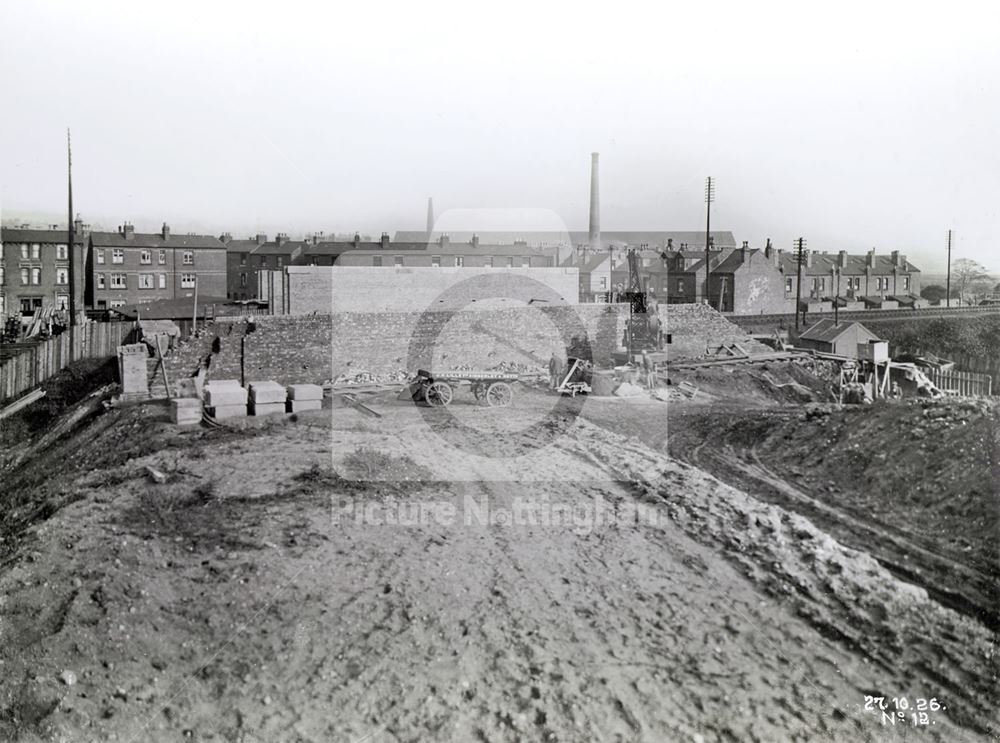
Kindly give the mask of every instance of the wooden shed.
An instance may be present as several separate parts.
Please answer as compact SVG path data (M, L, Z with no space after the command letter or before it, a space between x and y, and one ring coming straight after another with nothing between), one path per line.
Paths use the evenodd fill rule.
M880 340L876 335L864 326L857 322L846 322L837 324L831 319L821 319L812 325L800 335L796 346L800 348L812 349L823 352L836 354L853 358L858 358L858 345Z

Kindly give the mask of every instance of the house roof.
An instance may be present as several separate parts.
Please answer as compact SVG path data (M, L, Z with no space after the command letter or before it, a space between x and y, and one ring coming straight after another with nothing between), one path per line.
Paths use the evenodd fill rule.
M5 227L0 230L0 241L14 243L44 243L67 244L68 230L49 230L29 229L9 228ZM82 244L85 239L82 235L76 233L74 242Z
M829 275L832 269L839 266L840 256L836 253L818 254L812 253L810 266L803 264L802 269L803 275L810 276ZM847 254L846 259L846 265L840 268L840 274L845 275L865 275L867 266L868 254ZM873 275L884 275L893 273L894 263L891 255L874 255L874 265L871 270ZM779 256L779 264L786 274L797 272L796 258L794 252L781 252ZM920 272L917 268L902 256L904 264L899 267L903 272Z
M470 242L459 242L451 241L444 246L437 242L430 243L415 241L391 241L383 248L381 242L360 242L356 244L352 241L340 242L307 243L303 251L303 255L340 255L348 253L387 255L403 252L417 252L429 255L478 255L501 256L550 255L554 252L555 246L543 248L509 244L481 243L475 248Z
M91 232L90 239L93 246L103 248L123 248L128 247L151 248L180 248L185 249L204 248L225 249L226 245L216 237L208 235L177 234L171 233L168 239L164 239L162 234L133 233L132 237L128 238L121 232Z
M517 240L522 240L534 247L551 247L573 245L585 245L589 243L589 231L524 231L509 230L505 231L452 231L448 233L453 242L469 242L475 233L484 242L495 244L512 244ZM705 231L612 231L601 231L601 239L605 248L612 246L631 246L648 245L653 248L665 248L671 238L676 249L684 242L690 246L705 245ZM438 233L429 234L425 231L396 231L393 241L436 242ZM715 248L736 247L735 239L731 231L711 231Z
M580 273L592 273L609 260L608 256L602 255L591 255L584 257L582 256L572 255L561 262L560 267L564 267L568 268L577 267Z
M250 253L260 245L255 239L237 240L231 240L233 239L224 242L227 252L235 252L237 253L244 252Z
M854 322L843 323L838 325L833 319L825 318L816 322L800 335L799 338L803 339L830 343L834 341L846 332L856 326L862 331L873 339L878 337L860 323Z
M289 256L297 252L301 252L311 245L311 242L287 240L279 244L277 241L269 241L259 245L250 251L252 254L267 255Z
M133 318L140 317L145 320L188 319L192 316L194 305L194 297L188 298L166 299L144 303L132 304L110 309L112 312L116 312L126 317ZM197 305L199 317L204 317L206 308L210 305L223 305L231 303L226 297L199 297Z

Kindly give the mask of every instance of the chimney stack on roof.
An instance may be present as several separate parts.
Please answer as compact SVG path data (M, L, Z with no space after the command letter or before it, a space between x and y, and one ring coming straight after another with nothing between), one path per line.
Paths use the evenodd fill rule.
M162 226L162 237L165 241L169 239L170 233L170 229L167 223L165 221Z
M906 257L897 250L892 251L892 262L894 267L901 268L905 268L906 264Z
M875 249L873 248L867 252L867 266L870 268L874 268L875 264Z
M288 242L289 239L287 233L278 233L276 236L276 245L280 246Z
M258 246L261 246L267 242L267 235L263 233L257 233L255 238Z
M224 243L228 243L232 241L232 236L230 232L225 232L219 237L220 241Z
M450 238L448 234L442 234L439 238L439 244L442 246L448 246L450 243Z
M592 153L591 176L590 206L589 219L589 238L588 243L590 248L598 251L602 249L600 227L599 173L599 152Z
M471 239L471 244L474 249L478 249L480 243L480 239L478 235L474 233Z
M360 235L357 231L354 235L353 239L353 243L354 247L358 246L360 242Z
M847 262L848 255L846 250L840 250L838 253L838 266L842 268L847 266Z
M125 239L134 239L134 225L127 222L122 226L121 233Z
M382 232L380 240L380 244L382 249L389 249L390 238L388 232Z

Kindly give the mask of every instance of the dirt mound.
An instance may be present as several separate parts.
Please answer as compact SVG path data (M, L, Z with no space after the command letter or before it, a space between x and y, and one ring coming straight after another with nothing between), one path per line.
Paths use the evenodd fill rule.
M732 402L743 406L760 405L786 405L829 400L836 372L831 362L809 358L742 365L724 365L674 369L669 372L670 383L675 385L685 381L697 386L702 393L714 402Z

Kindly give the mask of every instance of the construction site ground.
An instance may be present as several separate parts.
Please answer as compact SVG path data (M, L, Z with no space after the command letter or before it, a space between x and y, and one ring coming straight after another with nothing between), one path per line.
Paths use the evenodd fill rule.
M987 407L927 415L919 404L877 411L866 421L821 406L827 383L808 369L777 365L764 380L758 371L697 370L684 377L700 389L692 400L583 399L560 406L543 390L519 387L512 408L487 410L461 392L449 410L424 409L390 395L371 401L380 418L328 399L329 409L293 416L247 419L219 429L178 429L157 402L106 410L107 388L53 410L47 427L22 427L17 442L5 436L0 557L0 739L31 741L520 741L637 740L660 741L985 741L998 739L996 625L988 610L997 493L980 489L996 460L995 420ZM828 438L906 467L894 443L906 420L945 428L948 449L922 455L947 461L920 498L881 482L885 500L865 490L878 468L820 451ZM866 696L909 701L936 699L925 725L866 709ZM524 518L523 503L579 506L571 523ZM429 519L396 504L427 506ZM153 483L147 466L166 476Z

